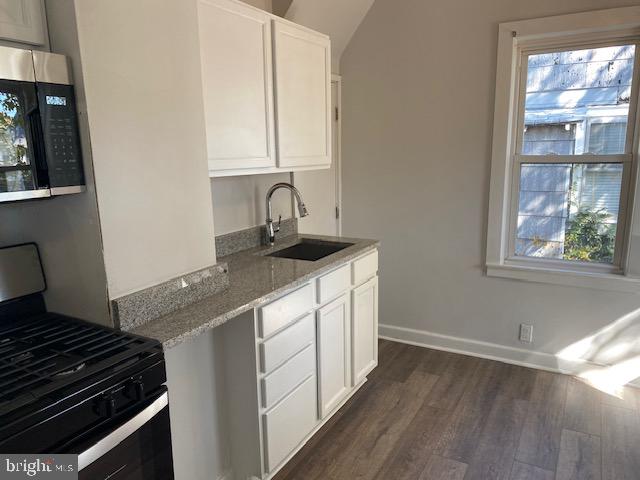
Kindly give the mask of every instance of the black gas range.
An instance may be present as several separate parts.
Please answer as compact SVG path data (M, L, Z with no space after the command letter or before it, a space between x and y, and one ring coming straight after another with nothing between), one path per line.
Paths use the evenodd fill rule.
M45 286L44 279L33 279L42 274L36 245L29 244L0 249L0 384L0 454L39 454L72 453L78 455L79 479L105 479L156 480L173 479L172 457L164 357L161 345L156 341L47 311L41 291L32 291Z

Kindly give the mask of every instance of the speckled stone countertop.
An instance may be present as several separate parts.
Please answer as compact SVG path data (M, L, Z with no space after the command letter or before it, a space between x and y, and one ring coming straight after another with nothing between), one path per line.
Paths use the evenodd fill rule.
M297 234L278 240L274 247L256 247L223 257L217 260L228 264L229 276L229 287L219 293L215 294L135 328L132 333L159 340L166 350L174 346L222 324L244 312L265 303L306 282L312 278L350 261L368 251L378 247L379 242L375 240ZM299 242L303 238L337 242L354 243L350 246L315 262L264 256L268 253L286 248Z

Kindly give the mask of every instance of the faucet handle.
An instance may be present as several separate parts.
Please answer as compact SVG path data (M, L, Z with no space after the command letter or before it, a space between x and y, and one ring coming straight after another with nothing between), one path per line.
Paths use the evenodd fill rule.
M276 227L274 229L275 232L279 232L280 230L281 224L281 220L282 216L280 214L279 217L278 223Z

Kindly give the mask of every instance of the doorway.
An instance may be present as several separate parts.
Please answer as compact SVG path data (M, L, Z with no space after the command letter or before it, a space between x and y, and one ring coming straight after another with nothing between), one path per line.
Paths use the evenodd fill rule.
M298 218L298 227L300 233L336 236L341 236L341 153L340 149L341 139L341 77L333 74L331 85L332 115L332 163L329 169L304 172L297 172L292 175L295 186L299 189L309 210L310 215L304 218Z

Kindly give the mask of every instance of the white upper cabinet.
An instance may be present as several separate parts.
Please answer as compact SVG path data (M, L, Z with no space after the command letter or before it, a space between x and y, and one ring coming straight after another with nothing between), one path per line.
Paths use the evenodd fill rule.
M330 116L331 104L331 70L330 41L327 37L289 23L274 20L274 35L278 150L278 167L293 167L323 165L329 165L331 161L331 120Z
M46 37L44 11L42 0L0 0L0 39L33 45L41 46L46 44Z
M199 24L204 103L209 169L215 171L224 171L276 167L273 117L271 17L267 14L228 0L199 0Z
M330 42L328 37L305 28L235 0L199 0L199 26L203 91L210 176L225 176L327 168L331 161L331 111Z

